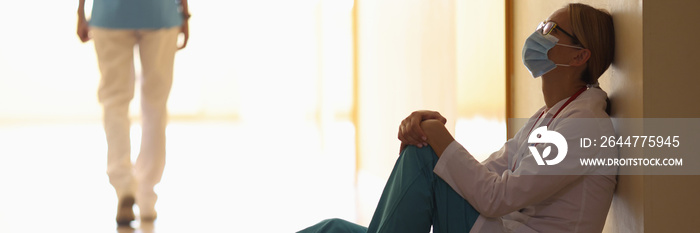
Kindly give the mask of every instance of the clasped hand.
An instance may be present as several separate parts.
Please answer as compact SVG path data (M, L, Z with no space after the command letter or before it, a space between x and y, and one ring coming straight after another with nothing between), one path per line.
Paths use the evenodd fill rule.
M398 132L398 138L401 142L400 151L403 151L407 145L413 145L421 148L430 145L436 153L440 156L444 150L454 139L445 127L447 119L438 112L434 111L422 110L420 111L415 111L412 113L401 122Z

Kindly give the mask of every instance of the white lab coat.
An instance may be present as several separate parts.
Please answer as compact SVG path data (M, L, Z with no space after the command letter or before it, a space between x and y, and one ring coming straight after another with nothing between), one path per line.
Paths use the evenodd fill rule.
M618 154L617 148L581 148L578 144L581 137L596 139L603 135L611 136L615 135L612 123L605 111L607 94L598 88L589 88L563 109L550 125L548 129L561 133L569 143L568 152L564 161L557 165L545 166L538 165L528 149L528 133L535 122L535 127L544 126L568 98L561 101L555 105L538 121L538 117L545 107L534 114L523 128L498 151L494 152L488 159L481 163L474 159L465 148L456 141L451 143L442 154L433 171L447 182L454 190L468 201L480 214L471 232L601 232L611 203L616 183L617 167L582 167L578 158L607 156L616 158ZM596 119L592 121L571 120L584 118ZM543 150L544 144L538 144L539 151Z

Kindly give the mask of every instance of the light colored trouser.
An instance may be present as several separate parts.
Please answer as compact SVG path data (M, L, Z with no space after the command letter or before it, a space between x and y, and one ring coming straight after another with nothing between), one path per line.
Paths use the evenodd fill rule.
M176 43L179 27L148 30L132 30L97 28L91 29L101 75L98 93L99 100L103 107L103 121L108 147L108 163L107 173L119 199L125 196L134 196L143 216L155 215L155 204L157 197L153 189L161 179L165 163L165 130L167 122L167 101L172 84L174 57L177 47ZM141 84L142 134L140 153L133 167L131 160L129 105L134 95L135 78L134 71L134 45L139 46L143 77Z

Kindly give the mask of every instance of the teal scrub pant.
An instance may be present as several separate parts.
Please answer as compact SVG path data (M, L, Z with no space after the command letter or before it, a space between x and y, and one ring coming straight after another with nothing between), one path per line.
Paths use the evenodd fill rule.
M384 189L370 224L368 228L340 219L329 219L298 232L303 233L407 233L417 232L424 233L429 232L432 225L434 233L468 233L480 214L463 198L458 194L442 179L432 172L439 158L430 147L418 148L414 146L408 146L401 154L396 163Z

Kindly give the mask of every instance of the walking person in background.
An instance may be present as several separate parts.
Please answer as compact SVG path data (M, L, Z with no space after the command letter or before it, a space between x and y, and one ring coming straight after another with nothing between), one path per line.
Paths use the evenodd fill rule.
M116 220L119 226L129 226L131 221L135 220L133 205L138 204L140 211L140 221L145 222L153 222L157 216L155 205L157 197L154 187L161 179L165 164L165 131L167 123L167 102L172 83L175 51L186 47L189 36L188 20L190 16L186 0L94 0L89 22L85 15L85 0L79 0L77 34L82 42L86 42L93 38L101 76L98 92L99 101L103 108L103 121L108 147L107 173L119 199ZM129 106L134 94L135 83L134 64L134 45L138 45L142 69L141 91L142 125L142 139L140 152L135 164L131 164L131 158ZM179 33L184 33L184 42L178 47L177 42Z

